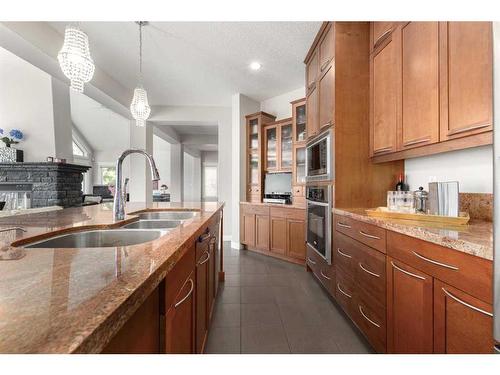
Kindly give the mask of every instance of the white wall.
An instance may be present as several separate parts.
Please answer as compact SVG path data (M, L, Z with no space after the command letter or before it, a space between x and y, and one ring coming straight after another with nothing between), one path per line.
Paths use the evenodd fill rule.
M209 163L213 165L218 163L218 152L216 151L203 151L201 155L202 161L202 163Z
M55 148L55 156L58 158L64 158L69 162L73 162L72 141L72 130L73 126L71 114L71 105L69 88L67 84L62 82L55 78L51 78L52 87L53 113Z
M290 117L292 116L292 111L290 102L305 97L305 87L300 88L265 100L260 103L260 110L271 114L276 116L278 120Z
M184 198L183 196L185 202L197 202L201 201L201 161L199 157L193 156L186 152L184 152L184 170L183 174L184 182Z
M0 127L6 132L13 128L23 131L26 139L14 147L24 150L24 160L29 162L34 161L45 161L47 156L55 156L54 122L52 96L52 80L51 76L6 50L0 47Z
M166 184L170 190L171 182L171 145L166 141L160 137L153 135L153 156L157 166L160 175L160 179L158 186L159 188L162 184Z
M411 190L416 190L419 186L423 186L425 190L428 190L429 177L434 177L439 181L459 181L459 192L489 193L493 193L493 159L492 146L483 146L480 147L444 153L440 154L405 160L405 170Z

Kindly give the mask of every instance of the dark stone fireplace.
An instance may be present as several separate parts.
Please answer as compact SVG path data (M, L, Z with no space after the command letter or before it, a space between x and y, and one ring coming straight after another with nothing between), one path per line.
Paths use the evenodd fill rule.
M63 163L35 162L28 162L26 163L0 163L0 184L10 184L15 183L32 185L31 202L31 207L43 207L56 205L66 207L76 206L82 204L82 184L83 174L91 167L79 165Z

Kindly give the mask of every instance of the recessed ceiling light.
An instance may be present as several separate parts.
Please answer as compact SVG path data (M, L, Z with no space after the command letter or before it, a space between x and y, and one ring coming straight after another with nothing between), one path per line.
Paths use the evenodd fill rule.
M258 62L253 62L250 64L250 68L253 70L257 70L261 69L262 65Z

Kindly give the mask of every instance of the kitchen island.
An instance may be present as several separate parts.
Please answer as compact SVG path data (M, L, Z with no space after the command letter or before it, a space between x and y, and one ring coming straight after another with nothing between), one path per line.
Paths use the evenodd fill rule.
M150 341L158 346L158 352L168 352L168 331L168 320L169 308L178 305L176 290L183 294L184 284L191 284L190 295L193 290L193 276L186 281L173 279L175 275L185 275L176 271L178 262L187 271L198 273L198 248L205 249L202 255L214 251L221 255L203 261L212 271L200 269L208 282L208 274L216 281L223 279L221 233L219 226L222 220L223 203L128 203L126 209L127 215L123 221L114 222L111 203L0 219L0 230L19 226L23 229L0 232L0 353L77 353L126 352L128 346L113 341L123 329L129 329L128 335L132 341L134 332L151 332L152 337L140 337L136 341L140 344ZM137 213L169 210L196 211L196 215L152 241L130 246L91 248L23 248L29 243L65 233L93 229L113 229L138 220ZM154 317L153 326L146 329L137 325L134 315L151 298L156 299L151 305L159 308L148 312ZM207 323L201 334L201 351L206 337ZM146 348L136 347L131 351L149 352ZM216 288L207 290L215 297ZM194 351L194 336L190 344ZM205 320L210 319L210 309ZM205 238L211 240L204 245Z

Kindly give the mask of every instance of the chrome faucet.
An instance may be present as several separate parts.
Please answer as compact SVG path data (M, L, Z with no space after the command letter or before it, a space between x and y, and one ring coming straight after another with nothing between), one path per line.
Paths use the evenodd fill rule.
M155 162L152 156L148 153L143 150L137 149L129 149L124 151L118 159L116 165L116 169L115 190L113 208L114 220L123 220L125 216L124 203L124 193L122 187L122 164L125 157L133 153L138 153L144 155L147 159L150 165L152 177L152 180L155 181L159 180L160 178Z

